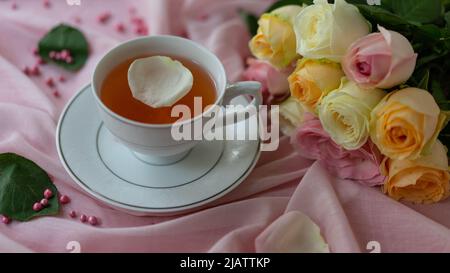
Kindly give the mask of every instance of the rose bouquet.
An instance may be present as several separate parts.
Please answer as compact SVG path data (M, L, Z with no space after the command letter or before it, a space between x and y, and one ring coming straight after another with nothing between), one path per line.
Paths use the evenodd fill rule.
M340 178L354 180L368 186L381 186L383 192L397 200L401 199L417 203L433 203L446 199L450 194L450 179L446 146L450 145L447 126L448 120L450 81L447 72L450 68L450 0L385 0L374 6L377 1L353 1L335 0L333 4L323 0L284 0L278 2L258 19L249 14L243 13L254 35L249 44L250 50L256 59L250 59L243 78L262 81L265 103L280 105L280 127L283 133L290 136L294 148L305 157L317 160L332 174Z

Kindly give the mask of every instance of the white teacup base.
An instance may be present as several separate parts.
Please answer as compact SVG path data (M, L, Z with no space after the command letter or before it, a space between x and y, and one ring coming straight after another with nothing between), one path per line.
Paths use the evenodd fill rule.
M177 154L169 156L153 156L151 155L134 152L133 153L138 159L152 165L161 166L173 164L183 159L189 154L191 150L189 150L182 153Z
M108 130L100 118L89 85L70 101L62 113L59 123L56 136L58 152L62 163L69 174L78 185L93 197L114 208L136 215L172 215L184 213L203 208L209 203L223 196L238 186L247 176L256 164L260 153L259 146L260 142L255 140L241 141L199 141L183 159L168 165L156 166L137 158L130 149L118 142ZM245 123L240 122L231 127L236 132L243 131ZM247 105L247 101L242 97L236 99L236 104Z

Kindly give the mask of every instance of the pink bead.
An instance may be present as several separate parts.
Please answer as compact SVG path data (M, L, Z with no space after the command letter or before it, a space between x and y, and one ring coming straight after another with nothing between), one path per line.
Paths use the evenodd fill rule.
M107 12L105 12L101 14L97 17L97 20L98 22L103 24L107 22L111 17L111 13Z
M143 25L145 23L143 19L140 17L133 17L132 19L131 17L131 22L136 25Z
M49 199L53 197L53 193L50 189L46 189L43 194L43 196L47 199Z
M65 82L66 80L66 78L65 77L61 75L59 78L60 83L61 82Z
M80 221L84 223L85 222L88 220L86 215L82 214L80 217Z
M26 67L23 68L23 73L27 75L28 77L31 73L30 68L26 66Z
M120 33L126 32L125 31L125 25L122 23L120 23L116 25L116 31Z
M61 59L65 59L70 56L71 56L70 51L66 49L62 50L60 53L60 57Z
M18 8L18 7L17 3L13 2L11 5L11 7L13 10L17 10Z
M39 52L38 49L39 48L34 48L33 50L33 54L37 56Z
M60 96L60 94L58 90L56 90L53 92L53 96L56 98L59 98Z
M148 28L145 26L140 26L136 28L135 33L139 35L148 35Z
M1 219L2 223L6 225L9 225L7 224L11 223L11 219L8 217L4 215L3 215Z
M136 14L137 11L135 7L130 7L128 11L129 11L129 13L133 15Z
M53 51L50 51L49 54L49 58L53 59L57 58L56 57L57 52Z
M82 21L80 17L75 17L74 20L75 23L80 24Z
M34 211L39 212L37 211L41 211L43 207L41 203L37 202L35 203L34 203L33 207L32 207Z
M39 65L43 65L46 64L46 61L40 57L37 58L37 62Z
M69 215L71 218L75 218L77 216L76 212L72 210L73 211L70 211Z
M61 53L60 52L56 52L55 55L54 59L57 60L62 60L63 59Z
M49 87L54 87L55 84L54 83L53 77L52 79L51 77L46 80L46 85Z
M98 224L98 219L94 216L90 216L88 219L89 224L93 225L94 226Z
M70 198L66 195L61 195L59 199L60 203L64 205L69 203L70 202Z
M49 0L44 0L43 3L44 7L46 8L50 8L51 6L51 4Z
M48 199L42 199L40 202L40 204L44 207L48 206L49 202Z
M73 58L70 56L68 56L68 57L64 59L67 64L69 64L73 63Z
M31 68L30 73L31 75L35 76L39 76L41 74L40 71L39 67L36 65L35 66Z

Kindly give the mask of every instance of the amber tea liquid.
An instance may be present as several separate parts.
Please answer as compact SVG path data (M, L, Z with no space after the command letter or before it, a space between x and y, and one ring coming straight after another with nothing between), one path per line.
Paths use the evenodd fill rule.
M128 84L128 69L132 62L139 58L133 58L120 64L109 73L103 83L101 90L101 99L108 108L120 116L139 122L150 124L169 124L173 123L179 119L179 117L171 117L171 111L174 106L170 107L154 108L145 104L134 98ZM177 60L190 70L193 76L193 86L190 92L174 105L186 105L191 109L191 113L194 114L194 97L202 97L203 110L208 105L214 104L217 97L215 84L208 72L204 70L201 66L192 61L174 56L167 56Z

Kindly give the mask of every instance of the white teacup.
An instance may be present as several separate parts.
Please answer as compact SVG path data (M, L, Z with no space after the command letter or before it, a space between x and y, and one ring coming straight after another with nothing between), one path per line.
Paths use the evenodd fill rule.
M193 140L184 140L178 141L174 140L171 134L172 124L150 124L133 121L117 114L107 107L100 98L101 87L103 82L112 69L127 60L135 57L154 54L163 55L179 56L194 61L209 73L215 82L217 95L216 105L224 105L229 103L233 97L250 94L253 98L251 105L258 107L261 103L260 86L259 82L239 82L228 86L223 65L215 55L203 47L190 40L173 36L149 36L128 41L121 44L108 52L97 65L94 72L92 82L92 88L101 118L107 128L118 140L129 148L141 159L149 163L162 165L172 163L181 159L198 143ZM203 114L184 122L192 123L201 118L205 119L211 109L206 110Z

